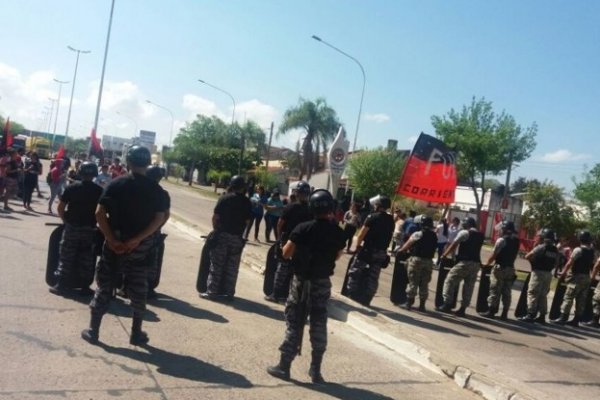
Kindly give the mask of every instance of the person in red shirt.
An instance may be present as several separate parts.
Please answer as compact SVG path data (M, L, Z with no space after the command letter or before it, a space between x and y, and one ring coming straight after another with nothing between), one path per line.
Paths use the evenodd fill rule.
M122 165L121 166L120 160L119 158L115 158L108 172L112 174L112 179L118 178L116 177L122 176L127 174L127 172L126 168Z

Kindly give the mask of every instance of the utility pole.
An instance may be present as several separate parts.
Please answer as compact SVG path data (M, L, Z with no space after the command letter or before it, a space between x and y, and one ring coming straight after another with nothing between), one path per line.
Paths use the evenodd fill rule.
M268 144L266 162L266 167L267 171L268 171L270 156L271 147L273 132L274 126L274 122L271 122L270 128L270 132Z

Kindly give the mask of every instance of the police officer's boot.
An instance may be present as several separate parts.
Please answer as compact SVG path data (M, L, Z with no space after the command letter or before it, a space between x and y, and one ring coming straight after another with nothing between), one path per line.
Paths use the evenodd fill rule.
M323 355L317 355L313 354L310 367L308 373L313 383L317 384L321 384L326 383L321 373L321 366Z
M438 307L436 307L436 310L442 312L446 313L450 313L452 310L452 306L448 303L444 303L442 306Z
M404 308L409 311L412 310L412 307L414 303L414 298L412 299L407 299L407 301Z
M502 321L506 321L508 318L508 314L509 310L508 308L504 308L501 314L500 318Z
M565 325L568 321L568 315L563 313L561 313L558 319L552 320L552 322L561 325Z
M578 315L574 315L573 319L572 319L566 323L566 325L574 327L579 327L580 318Z
M490 305L487 311L480 314L483 317L487 318L491 318L493 319L498 311L498 308Z
M426 300L420 300L419 307L418 306L418 311L422 312L426 312Z
M530 323L537 322L537 320L534 315L528 313L528 314L523 317L519 318L520 321ZM545 315L544 318L543 316L544 320L545 320Z
M594 315L591 321L587 322L585 322L582 324L588 327L599 328L600 326L600 315Z
M533 321L540 324L546 324L546 314L541 314Z
M89 328L85 329L81 332L81 337L85 340L91 344L97 344L99 339L99 330L101 323L102 318L102 314L92 312L91 315L90 325Z
M149 342L149 338L145 331L141 330L143 319L141 315L134 314L132 322L132 327L130 339L130 344L133 345L138 345L138 346L147 344Z
M459 317L465 317L466 315L466 306L461 306L454 314Z
M56 295L60 295L62 296L69 295L73 294L73 290L67 285L64 275L56 273L55 275L56 275L57 280L55 285L50 287L49 288L49 292Z
M267 372L271 375L275 377L286 381L290 379L290 374L291 360L285 358L282 353L279 363L277 365L268 367Z

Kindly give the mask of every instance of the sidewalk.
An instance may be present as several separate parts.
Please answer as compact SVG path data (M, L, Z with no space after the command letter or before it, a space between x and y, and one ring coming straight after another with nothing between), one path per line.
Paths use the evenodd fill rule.
M515 321L512 309L508 321L490 320L479 317L474 310L475 295L468 311L468 317L463 319L431 311L425 314L408 312L393 305L388 299L391 283L392 268L383 271L380 280L380 287L370 309L366 309L339 294L349 258L345 255L337 264L333 281L334 299L332 303L331 314L347 323L373 340L383 344L435 371L441 371L456 381L458 385L479 393L488 399L511 399L530 398L542 400L556 399L558 394L565 398L593 398L600 395L600 382L596 374L600 353L600 331L586 328L574 329L565 327L529 325ZM257 272L262 270L268 246L249 242L244 251L243 263ZM434 289L437 275L434 271L427 310L433 310ZM197 226L192 229L179 221L179 226L193 234L208 233ZM513 308L516 304L519 293L513 289ZM186 220L185 215L180 215L180 221Z

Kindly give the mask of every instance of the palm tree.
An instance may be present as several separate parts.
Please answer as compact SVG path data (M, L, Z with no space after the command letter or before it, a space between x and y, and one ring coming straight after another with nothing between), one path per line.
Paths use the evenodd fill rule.
M321 145L326 152L327 145L334 137L340 125L336 112L332 108L328 106L324 98L317 98L314 102L300 98L297 106L289 108L284 114L283 121L278 130L278 135L287 133L288 131L296 129L303 129L306 133L302 141L301 149L303 154L302 159L302 166L299 179L302 179L305 174L308 181L318 165L318 157ZM313 150L316 145L316 158Z

